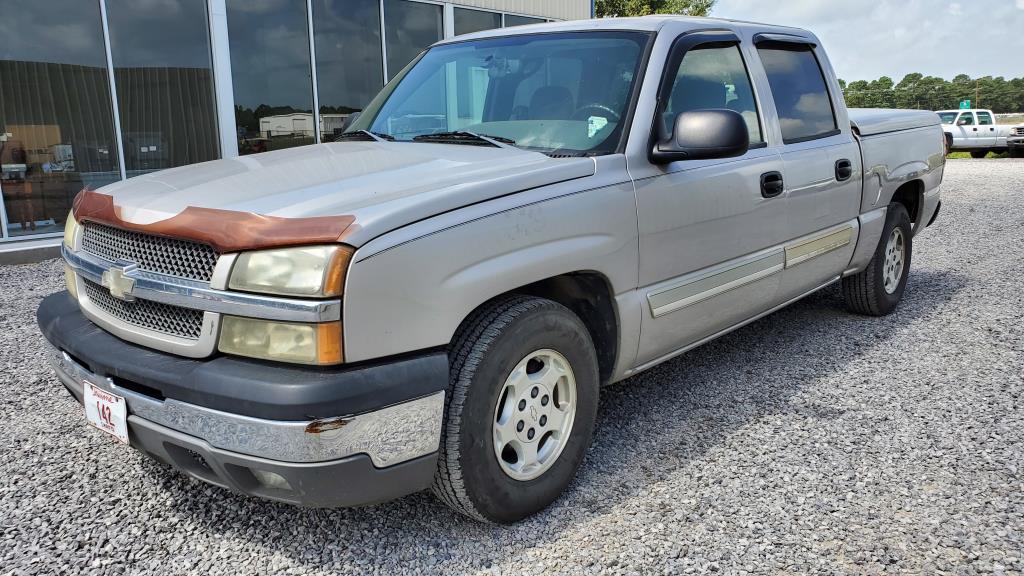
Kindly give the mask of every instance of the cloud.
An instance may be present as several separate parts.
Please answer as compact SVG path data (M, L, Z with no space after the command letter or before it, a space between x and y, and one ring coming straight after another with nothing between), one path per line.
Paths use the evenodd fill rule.
M977 0L954 2L943 0L875 0L868 4L859 0L788 0L784 2L765 2L761 0L719 0L712 12L713 16L794 26L811 30L820 38L839 77L849 81L889 76L898 82L906 74L914 72L951 79L961 73L976 77L988 75L1011 78L1024 76L1019 57L1024 51L1024 0ZM965 23L966 15L982 14L984 23L977 25ZM975 36L979 30L984 30L984 42L965 42L964 38ZM957 5L963 16L951 14Z

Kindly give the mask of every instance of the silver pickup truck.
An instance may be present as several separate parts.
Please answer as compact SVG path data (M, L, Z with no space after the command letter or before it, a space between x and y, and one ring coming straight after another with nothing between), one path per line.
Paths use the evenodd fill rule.
M57 376L83 406L89 423L187 475L250 495L308 506L344 506L378 502L428 488L455 509L480 520L510 523L544 508L564 491L588 450L601 386L621 381L839 281L852 312L884 316L898 305L910 274L913 238L937 217L945 138L935 113L883 110L848 111L826 54L813 34L799 29L708 19L649 17L544 24L485 32L441 42L423 53L386 86L336 142L204 163L132 178L77 197L64 239L67 290L45 298L37 314Z

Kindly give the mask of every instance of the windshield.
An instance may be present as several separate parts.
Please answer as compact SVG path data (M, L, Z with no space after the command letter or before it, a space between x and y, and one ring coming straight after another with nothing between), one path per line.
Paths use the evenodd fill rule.
M560 155L588 155L614 152L619 143L644 48L649 37L643 32L603 32L532 34L463 42L433 47L384 89L347 131L364 130L406 141L432 134L463 131L515 143L519 147Z
M938 114L943 124L953 124L959 113L960 112L942 112Z

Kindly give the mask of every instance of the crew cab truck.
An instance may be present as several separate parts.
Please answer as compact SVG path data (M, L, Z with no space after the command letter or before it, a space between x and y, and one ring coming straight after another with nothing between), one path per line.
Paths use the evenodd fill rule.
M968 151L973 158L983 158L990 152L1001 153L1007 151L1008 145L1007 140L1012 131L1011 127L997 124L995 115L989 109L964 109L962 110L949 110L936 112L942 121L947 153L954 151Z
M77 196L63 245L68 290L46 297L37 313L59 379L84 406L88 421L154 458L201 480L260 497L309 506L349 506L381 501L428 488L456 510L483 521L512 522L543 509L567 487L591 443L600 386L621 381L838 281L853 312L881 316L898 306L911 270L913 240L936 216L944 164L943 133L935 113L848 109L819 39L805 30L721 20L661 16L543 24L479 33L434 44L392 80L336 142L226 159L140 176Z

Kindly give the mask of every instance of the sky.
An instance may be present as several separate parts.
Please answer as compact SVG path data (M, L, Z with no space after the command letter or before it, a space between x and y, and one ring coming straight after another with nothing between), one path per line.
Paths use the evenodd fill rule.
M950 79L961 73L974 77L990 76L1024 77L1024 0L962 0L955 2L939 0L719 0L712 11L711 16L786 25L809 29L821 40L839 77L847 81L872 80L884 75L898 82L907 74L915 72Z

